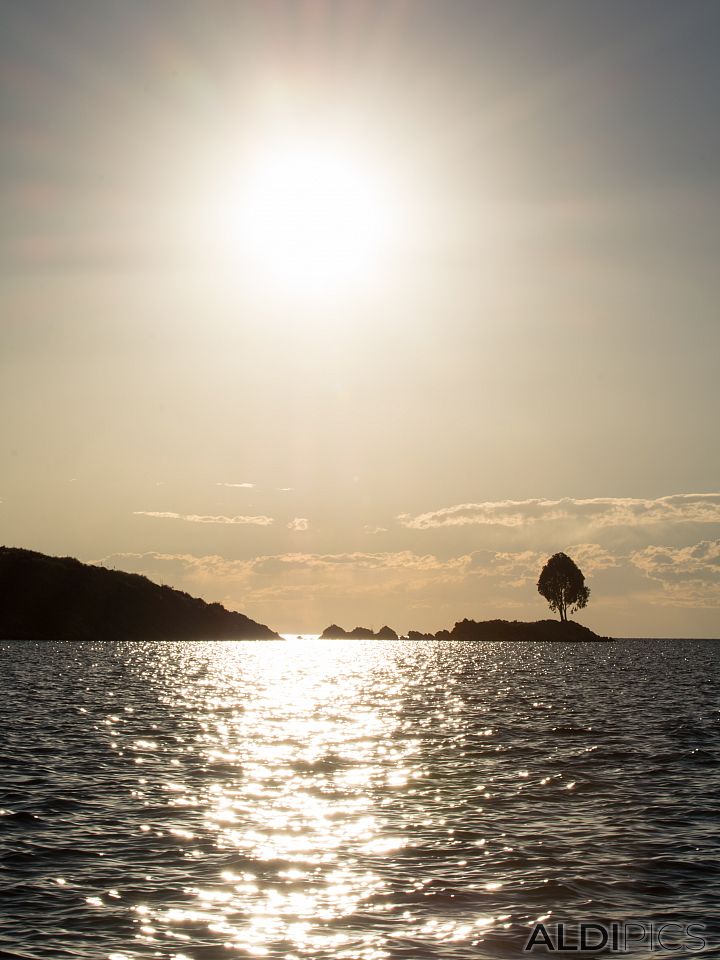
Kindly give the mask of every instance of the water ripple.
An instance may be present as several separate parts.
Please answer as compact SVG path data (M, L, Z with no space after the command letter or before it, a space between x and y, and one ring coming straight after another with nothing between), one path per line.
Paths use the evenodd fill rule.
M214 960L236 956L358 960L517 957L536 920L670 920L705 923L717 946L719 808L720 650L710 642L594 645L317 642L289 643L1 644L0 845L0 958Z

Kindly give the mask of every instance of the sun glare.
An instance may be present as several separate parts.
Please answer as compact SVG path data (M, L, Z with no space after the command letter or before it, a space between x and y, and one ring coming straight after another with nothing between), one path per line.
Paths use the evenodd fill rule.
M231 215L234 222L231 226L246 269L250 270L252 280L274 292L291 295L306 294L320 295L371 285L379 279L396 225L396 211L391 192L380 174L361 153L341 144L295 139L269 145L254 155L237 191Z

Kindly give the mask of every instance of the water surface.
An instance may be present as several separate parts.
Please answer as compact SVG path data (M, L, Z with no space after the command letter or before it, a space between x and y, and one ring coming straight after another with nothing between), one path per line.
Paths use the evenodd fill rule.
M288 643L0 643L0 893L0 957L197 960L255 956L351 960L518 957L535 922L640 919L706 923L710 937L706 955L718 956L720 801L720 646L709 642L620 642L613 644L306 642ZM640 946L635 957L658 956ZM663 956L689 956L683 948Z

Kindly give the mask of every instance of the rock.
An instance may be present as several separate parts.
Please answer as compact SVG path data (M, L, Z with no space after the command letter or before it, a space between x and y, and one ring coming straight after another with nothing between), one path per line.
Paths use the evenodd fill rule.
M376 633L369 628L357 626L348 632L334 623L324 630L320 636L320 639L366 639L389 640L398 640L398 635L392 628L385 626Z

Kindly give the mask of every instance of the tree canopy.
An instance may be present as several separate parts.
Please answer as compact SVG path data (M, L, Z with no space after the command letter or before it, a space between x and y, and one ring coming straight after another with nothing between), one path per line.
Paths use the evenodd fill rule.
M548 602L550 609L559 613L561 622L567 622L568 612L572 613L587 606L590 590L585 584L584 575L572 559L562 551L553 555L543 567L537 585L538 591Z

